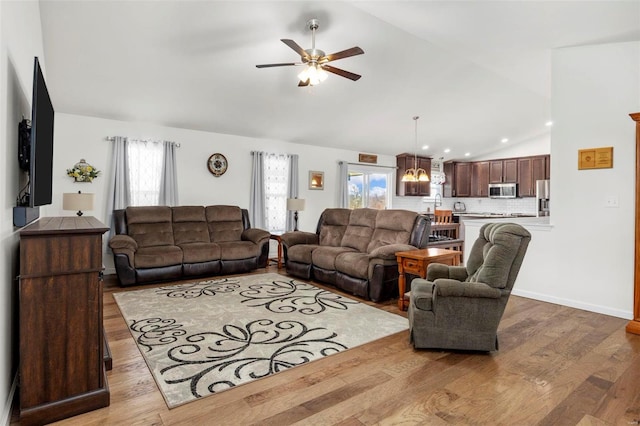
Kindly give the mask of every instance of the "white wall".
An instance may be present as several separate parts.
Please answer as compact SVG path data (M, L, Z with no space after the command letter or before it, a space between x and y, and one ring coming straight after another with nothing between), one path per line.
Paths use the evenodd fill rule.
M552 205L551 226L532 224L526 226L532 234L532 241L512 293L519 295L629 319L633 318L634 229L635 123L629 118L628 113L640 111L640 42L559 49L553 53L552 109L554 122L551 138L551 183ZM614 165L613 169L577 170L578 149L612 146L614 150ZM480 221L465 221L466 248L477 238ZM618 196L620 208L605 208L604 203L607 196Z
M9 424L11 401L15 388L13 383L17 366L17 308L17 281L18 235L13 226L13 208L19 189L21 177L17 163L18 125L23 115L30 118L33 66L33 57L38 56L43 60L43 50L39 6L39 2L8 2L0 1L0 128L2 136L0 140L0 157L3 178L0 185L0 350L0 424ZM42 61L43 69L46 76L46 61Z
M251 151L258 151L299 154L299 197L306 199L305 210L299 213L299 230L315 231L319 216L325 208L337 206L337 177L339 160L357 162L358 152L336 149L330 149L272 140L259 139L152 125L57 113L55 127L54 187L52 205L43 208L43 215L50 216L74 215L74 212L62 210L62 193L79 191L96 193L95 211L86 213L106 221L106 202L111 166L111 144L105 137L118 135L136 138L173 141L182 144L177 153L177 161L180 205L230 204L249 209L249 195L251 172ZM76 183L64 173L82 158L100 170L103 174L91 183ZM228 171L220 177L215 177L207 170L207 158L216 151L225 155L229 163ZM323 171L325 180L324 190L308 190L308 174L310 170ZM395 157L379 155L377 164L395 166ZM113 261L110 256L104 256L108 272L112 272Z
M640 43L633 42L559 49L552 53L552 114L554 123L551 140L551 155L552 233L553 273L561 278L553 289L554 294L560 298L598 307L606 307L623 311L631 318L633 291L634 222L635 141L635 124L627 114L640 111ZM613 146L614 160L612 169L577 170L578 149ZM612 196L619 198L619 208L605 208L605 199Z

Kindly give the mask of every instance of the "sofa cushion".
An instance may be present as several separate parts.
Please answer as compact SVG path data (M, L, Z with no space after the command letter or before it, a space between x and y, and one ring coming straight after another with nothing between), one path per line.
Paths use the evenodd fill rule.
M349 222L349 218L351 214L351 210L347 209L339 208L337 209L326 209L323 213L321 226L319 236L319 244L322 246L328 246L339 247L344 236L344 233Z
M236 260L254 258L259 255L259 247L255 244L249 241L228 241L218 243L220 247L222 260Z
M301 263L310 264L312 263L312 258L311 256L313 251L320 246L316 244L299 244L293 246L287 250L287 256L289 260Z
M140 248L149 247L170 245L174 245L171 208L166 206L144 206L142 207L127 207L126 213L128 233L136 242Z
M242 212L240 207L234 206L215 205L205 207L205 214L208 225L208 229L211 242L219 242L240 241L242 233L244 229L242 218Z
M404 210L380 210L377 215L375 228L369 244L366 251L370 253L374 250L384 245L395 244L409 244L411 235L416 218L419 215L415 212Z
M205 216L205 210L203 206L181 206L172 208L173 227L174 239L176 245L180 245L184 243L195 243L193 242L209 243L210 239L207 222Z
M218 243L202 242L192 242L190 243L184 243L179 245L183 252L183 263L197 263L220 260L221 256L221 249Z
M350 252L348 253L342 253L337 256L335 260L336 270L350 276L364 279L368 279L368 272L370 259L368 253Z
M171 245L169 246L156 246L139 248L135 255L135 268L152 268L169 266L182 264L183 260L183 251L177 246Z
M350 216L349 223L346 228L341 242L341 246L346 247L350 247L360 252L366 252L372 236L376 222L376 218L378 214L378 210L368 208L354 209Z
M314 250L311 254L312 262L314 266L322 268L328 270L336 270L336 266L335 262L337 256L343 253L355 252L355 249L348 247L342 247L320 246Z

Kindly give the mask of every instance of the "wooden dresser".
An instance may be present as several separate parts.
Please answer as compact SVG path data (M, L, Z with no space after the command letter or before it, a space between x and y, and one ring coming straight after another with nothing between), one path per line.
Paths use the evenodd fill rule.
M109 405L110 399L105 372L105 352L109 352L104 341L102 295L102 235L109 229L94 217L45 217L20 231L19 321L20 383L20 423L24 425L48 423Z

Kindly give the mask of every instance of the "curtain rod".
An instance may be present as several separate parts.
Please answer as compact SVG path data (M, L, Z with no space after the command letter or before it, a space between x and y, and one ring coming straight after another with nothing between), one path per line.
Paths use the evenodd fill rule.
M398 167L396 166L387 166L374 164L364 163L349 162L343 161L339 161L340 165L341 163L345 163L349 165L354 165L372 167L386 168L393 169L398 169Z
M146 139L143 139L127 138L133 141L142 142L150 142L155 143L166 142L161 140ZM114 136L107 136L105 139L112 142L116 140ZM172 141L165 141L168 142L173 144L178 148L180 148L180 143L177 143Z

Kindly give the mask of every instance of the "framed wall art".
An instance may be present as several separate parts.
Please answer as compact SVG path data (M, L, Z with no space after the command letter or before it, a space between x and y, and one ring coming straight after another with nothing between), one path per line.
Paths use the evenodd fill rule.
M323 190L324 188L324 172L320 171L309 171L309 189L319 190Z

